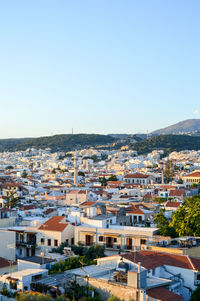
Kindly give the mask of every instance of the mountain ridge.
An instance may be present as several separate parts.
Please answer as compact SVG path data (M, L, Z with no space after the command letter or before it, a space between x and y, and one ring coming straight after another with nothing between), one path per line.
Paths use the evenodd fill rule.
M152 136L158 135L162 135L179 134L194 134L198 132L200 132L200 119L188 119L181 121L172 125L159 129L152 132L151 133Z
M0 139L0 152L7 151L25 150L32 147L39 148L50 148L54 151L59 150L67 151L80 146L94 146L104 144L112 143L118 140L117 139L108 135L92 134L58 134L60 135L47 136L35 138L18 138Z

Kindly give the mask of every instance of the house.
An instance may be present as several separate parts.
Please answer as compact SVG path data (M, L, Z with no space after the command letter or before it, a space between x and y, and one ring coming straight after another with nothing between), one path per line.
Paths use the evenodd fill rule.
M16 259L16 236L14 232L11 232L5 229L0 229L0 257L2 257L10 261L15 261Z
M184 183L187 185L185 186L190 186L192 184L196 184L200 183L200 171L195 171L191 173L183 176L182 178Z
M7 289L12 291L15 292L20 290L24 290L27 291L31 290L31 284L35 281L39 279L46 278L48 274L48 270L44 269L26 269L20 271L14 272L4 275L0 276L0 281L1 283L6 285Z
M72 206L81 204L82 203L89 201L93 201L94 199L94 194L85 190L71 190L66 193L66 199L67 200L63 201L63 205L72 205Z
M166 253L146 250L144 251L139 251L128 253L97 259L97 267L106 268L109 275L110 273L110 282L120 286L121 284L136 289L135 295L142 289L147 299L141 299L143 300L179 300L183 299L189 301L191 296L192 291L196 289L196 287L200 282L200 259L199 259L185 255ZM112 287L108 286L111 293L112 293ZM164 299L163 292L165 292L165 297L169 299ZM125 300L129 300L132 298L125 298ZM120 295L120 290L118 290L118 291ZM105 275L103 278L106 279Z
M0 275L2 275L6 273L8 273L12 271L17 271L17 263L14 261L8 260L4 258L0 257Z
M172 201L168 201L162 206L165 210L169 211L167 210L172 211L176 211L182 204L182 202Z
M67 221L66 222L66 217L60 216L54 216L51 218L43 224L38 228L37 243L39 245L43 248L51 250L52 248L56 248L63 242L68 242L70 246L74 244L74 226L72 225Z
M4 228L9 226L13 226L15 224L17 211L15 211L5 207L1 208L0 209L0 228Z
M153 182L153 177L149 175L140 173L134 173L132 174L127 174L124 178L125 182L128 184L129 184L146 185L151 184L152 180Z
M183 201L185 197L189 197L190 195L190 191L182 189L176 189L174 190L170 190L169 195L170 198L181 200Z
M144 244L148 242L153 242L161 239L160 235L157 238L156 234L159 230L156 228L135 227L127 226L113 225L109 223L106 224L106 227L101 227L97 226L96 221L92 226L92 220L90 225L84 224L75 227L75 244L81 243L87 246L90 246L95 244L99 244L104 246L108 249L115 250L120 249L131 250L138 249Z
M31 257L26 257L17 260L18 266L18 270L31 269L48 269L53 265L57 262L56 261L55 259L47 258L44 256L29 256Z
M35 229L36 230L27 227L17 226L13 226L15 227L10 227L9 226L8 231L15 233L16 252L16 256L17 258L21 258L29 256L34 256L38 247L36 242L37 230Z

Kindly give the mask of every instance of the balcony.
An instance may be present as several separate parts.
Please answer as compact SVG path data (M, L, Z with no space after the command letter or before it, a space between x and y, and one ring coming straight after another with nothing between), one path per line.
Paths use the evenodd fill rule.
M36 241L34 240L28 241L26 242L18 240L16 242L16 247L20 247L31 248L36 248L37 246Z

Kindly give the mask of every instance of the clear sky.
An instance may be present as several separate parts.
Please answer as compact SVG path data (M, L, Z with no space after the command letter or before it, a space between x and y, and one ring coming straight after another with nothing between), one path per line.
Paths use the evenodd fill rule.
M200 118L200 0L120 0L0 0L0 130L0 138L41 136L46 135L65 133L71 133L72 126L75 133L131 133L151 131L190 118Z

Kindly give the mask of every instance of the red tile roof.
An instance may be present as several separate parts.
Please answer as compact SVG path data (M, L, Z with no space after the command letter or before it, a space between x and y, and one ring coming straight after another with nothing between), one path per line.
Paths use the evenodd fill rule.
M184 196L185 192L185 190L170 190L169 196L181 196L179 197Z
M165 207L173 207L177 208L183 204L179 202L174 202L168 201L165 205Z
M125 214L129 215L144 215L144 212L140 209L134 209L136 210L129 211Z
M147 178L150 176L145 174L139 173L135 173L133 174L128 174L125 176L125 180L127 178Z
M149 297L156 299L160 301L176 301L183 300L184 298L177 294L172 292L167 289L163 287L156 287L158 288L148 289L147 292L146 292Z
M30 210L35 209L38 207L34 205L25 205L21 207L20 206L20 210Z
M51 218L39 227L39 230L50 231L63 232L68 225L68 223L64 221L65 219L65 217L61 216L55 216Z
M72 190L67 193L69 194L86 194L89 192L86 190Z
M186 255L181 255L166 253L159 252L146 250L142 250L144 251L139 251L135 252L135 256L133 252L132 253L122 254L121 256L131 261L136 263L141 262L141 264L144 268L148 269L152 269L163 265L169 265L181 268L183 268L191 270L196 270L200 271L200 259L193 258Z
M194 172L193 173L183 176L185 177L200 177L200 172Z
M10 262L4 258L0 257L0 268L9 267L10 266Z
M87 201L82 203L81 202L80 207L90 207L96 204L96 201Z

